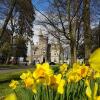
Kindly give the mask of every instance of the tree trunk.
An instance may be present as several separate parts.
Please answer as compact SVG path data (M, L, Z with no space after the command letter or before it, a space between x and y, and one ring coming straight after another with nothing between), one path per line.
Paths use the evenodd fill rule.
M77 10L79 6L79 0L75 0L74 4L73 11L72 13L76 15L74 17L72 21L72 18L74 16L71 16L71 0L68 0L68 15L69 27L70 41L71 57L71 65L77 61L77 57L76 54L77 56L76 45L76 34L77 30L76 32L77 28L77 19L78 11Z
M88 60L90 56L91 52L91 39L90 26L90 0L83 0L83 25L84 37L85 51L85 63L88 64Z
M100 21L99 23L99 27L98 30L99 28L98 33L98 48L100 48Z
M76 54L76 43L73 41L72 40L70 44L71 52L71 64L72 66L74 62L75 63L77 61L76 57L77 59Z
M1 39L6 29L8 23L12 15L12 13L14 9L16 2L15 4L15 0L14 1L11 6L10 10L5 20L4 25L3 25L1 34L0 39Z

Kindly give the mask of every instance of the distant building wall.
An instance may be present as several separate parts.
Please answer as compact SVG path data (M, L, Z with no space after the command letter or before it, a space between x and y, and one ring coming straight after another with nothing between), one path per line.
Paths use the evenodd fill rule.
M60 63L61 62L59 61L64 62L64 56L63 53L64 55L63 51L64 53L63 49L60 49L63 47L59 47L61 46L57 43L54 43L48 44L48 38L43 36L44 35L40 35L39 38L39 43L37 45L33 45L33 61L35 61L41 63L45 61L43 60L50 62Z

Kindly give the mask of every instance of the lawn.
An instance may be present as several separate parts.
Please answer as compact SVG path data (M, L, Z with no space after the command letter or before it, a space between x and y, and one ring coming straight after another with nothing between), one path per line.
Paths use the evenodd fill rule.
M10 94L12 91L12 89L10 89L9 84L10 80L14 79L18 79L17 80L21 77L18 77L22 74L21 73L28 71L26 70L31 70L32 72L33 68L28 68L30 69L21 69L16 71L16 70L11 71L3 73L0 73L0 97Z
M10 94L12 92L13 92L11 88L10 90L9 83L12 79L14 79L19 80L20 76L22 73L27 71L28 70L34 71L33 70L33 68L30 68L26 69L21 69L15 70L17 69L9 70L9 72L4 72L0 73L0 97ZM58 70L58 66L57 65L53 65L55 66L52 66L52 68L54 71L55 72L59 71Z
M9 70L5 70L8 72L4 72L2 73L1 71L0 76L0 82L3 82L8 81L14 79L19 79L19 77L21 74L22 73L28 70L31 70L32 72L33 68L28 68L26 69L19 69Z
M6 83L0 83L0 97L2 97L11 93L12 92L13 92L11 88L9 86L9 82L4 82Z

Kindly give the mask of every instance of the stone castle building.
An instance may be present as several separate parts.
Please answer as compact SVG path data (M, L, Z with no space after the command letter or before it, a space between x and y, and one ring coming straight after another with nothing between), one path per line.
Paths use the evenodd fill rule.
M46 61L51 62L59 63L61 61L60 57L61 59L61 50L62 52L60 45L57 43L48 43L48 38L46 36L40 35L39 36L39 41L36 45L32 45L32 61L37 63L41 63Z

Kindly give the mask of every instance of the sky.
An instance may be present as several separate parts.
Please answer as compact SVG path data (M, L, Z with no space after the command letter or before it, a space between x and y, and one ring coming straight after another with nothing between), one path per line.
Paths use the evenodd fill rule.
M41 11L46 11L44 10L48 8L48 4L47 0L32 0L33 5L35 5L37 9Z
M35 6L39 11L41 11L41 12L45 13L45 10L47 10L48 9L48 6L49 5L48 2L47 2L48 0L32 0L33 5L35 5ZM38 42L38 36L37 36L39 34L39 31L40 29L43 29L41 26L34 25L33 31L34 30L34 33L35 35L33 36L33 41L36 43ZM98 20L96 22L97 16L95 16L93 17L95 20L92 19L92 21L94 21L94 22L92 22L92 28L97 25L96 24L98 24ZM36 12L36 20L42 18L42 15L37 12ZM92 12L93 14L96 15ZM98 12L99 10L97 10ZM95 19L94 17L96 17ZM94 10L96 10L94 9ZM95 12L95 11L94 11ZM96 12L97 13L97 12ZM100 19L99 19L100 20Z
M39 11L44 12L46 11L44 10L48 8L48 5L47 0L32 0L33 5L35 5L35 6ZM38 36L40 29L43 29L43 27L38 25L35 25L35 23L33 29L34 33L33 40L34 44L37 44L39 37ZM36 16L35 20L38 20L43 17L41 14L36 11L35 10ZM30 50L31 52L31 48L29 43L27 55L31 55Z
M37 9L41 12L44 13L47 8L48 10L48 2L47 1L49 0L32 0L33 5L35 5L36 9ZM38 41L38 37L40 29L43 29L43 27L38 25L35 25L35 23L33 28L34 34L33 39L34 43L37 43ZM36 16L35 19L34 23L37 21L35 20L43 19L43 17L39 12L35 11Z

